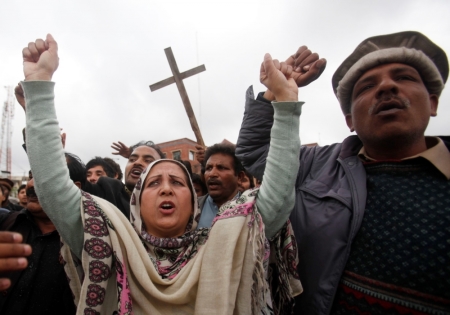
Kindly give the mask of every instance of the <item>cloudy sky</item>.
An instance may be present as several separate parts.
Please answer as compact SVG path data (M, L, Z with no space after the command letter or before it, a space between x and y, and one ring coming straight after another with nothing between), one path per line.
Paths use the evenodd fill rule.
M236 142L243 114L245 90L252 84L256 92L264 90L259 81L259 68L265 52L270 52L274 58L285 59L301 45L305 45L328 60L327 69L317 81L300 91L300 99L306 102L302 112L300 134L303 143L318 142L321 146L340 141L349 134L331 87L331 78L335 70L362 40L371 36L407 30L416 30L425 34L446 51L450 53L450 2L446 0L437 1L389 0L366 1L362 0L291 0L163 1L101 1L5 0L0 3L0 80L1 86L16 85L23 77L21 57L22 48L29 42L51 33L59 44L60 66L53 78L56 83L56 105L60 125L67 134L67 151L77 154L86 162L95 155L112 156L110 146L114 140L132 144L142 139L163 142L185 137L195 140L176 87L172 85L152 93L148 86L172 75L164 53L166 47L171 46L181 72L205 63L207 71L184 81L206 143L210 145L225 139ZM25 126L23 110L17 104L13 122L12 169L14 175L22 175L28 172L29 166L22 144L21 129ZM438 117L432 119L427 134L450 134L450 92L448 87L441 96ZM2 104L6 97L6 90L2 88L0 94ZM116 160L124 166L125 160L121 158Z

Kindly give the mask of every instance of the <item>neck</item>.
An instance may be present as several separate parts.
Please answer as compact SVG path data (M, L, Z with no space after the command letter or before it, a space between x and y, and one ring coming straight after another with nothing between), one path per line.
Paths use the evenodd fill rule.
M237 188L233 194L232 194L227 198L217 199L213 199L214 204L219 208L225 203L228 201L232 200L236 195L238 192Z
M19 204L23 207L26 208L27 204L28 203L24 203L20 202Z
M134 189L134 186L132 186L125 184L125 190L130 197Z
M422 138L417 141L411 142L407 139L391 140L382 142L384 143L379 144L363 143L367 155L372 158L376 160L398 160L413 156L421 153L427 150L427 147L424 135Z
M46 234L55 231L56 229L54 225L50 220L49 218L44 218L34 217L35 221L35 222L39 228L42 234Z

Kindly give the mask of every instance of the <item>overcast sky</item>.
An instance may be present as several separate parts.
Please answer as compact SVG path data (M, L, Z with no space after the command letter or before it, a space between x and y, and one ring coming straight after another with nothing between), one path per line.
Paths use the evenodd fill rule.
M303 44L328 60L327 68L318 80L300 91L299 98L307 103L303 108L300 131L302 143L318 142L320 146L341 141L350 134L331 87L331 78L335 70L363 39L371 36L415 29L425 34L448 53L450 49L450 1L401 1L288 0L166 1L54 1L50 0L20 1L4 0L0 5L0 82L2 86L15 85L23 78L21 50L31 41L51 33L58 42L60 61L59 68L53 78L56 83L56 107L60 125L67 134L66 150L78 155L86 162L95 155L112 157L110 146L114 140L132 144L144 139L158 143L185 137L195 140L176 87L172 85L151 93L148 86L172 75L163 50L171 46L181 72L205 63L206 71L184 81L206 144L211 145L224 139L236 142L243 114L246 89L253 84L256 93L264 89L259 82L259 68L265 52L270 52L274 58L285 59ZM24 113L17 103L13 122L12 169L14 175L22 175L28 172L29 167L26 155L21 146L22 142L21 130L25 126ZM438 117L432 119L426 134L450 134L450 92L448 87L441 96ZM0 90L1 105L6 98L6 89ZM121 165L125 165L125 159L117 158Z

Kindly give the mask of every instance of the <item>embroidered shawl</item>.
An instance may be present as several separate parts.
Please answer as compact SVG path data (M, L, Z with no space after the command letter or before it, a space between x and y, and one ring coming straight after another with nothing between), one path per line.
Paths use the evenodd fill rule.
M222 206L211 228L196 230L197 220L191 219L183 236L177 238L163 239L149 235L141 226L139 198L142 185L152 166L163 161L159 160L150 165L143 173L133 193L131 203L131 223L111 204L100 198L82 192L81 215L84 227L84 244L81 262L77 260L65 244L61 252L66 262L65 267L78 309L76 314L271 314L272 306L267 278L267 269L269 254L269 245L264 236L264 226L255 206L256 190L245 192L241 197ZM283 284L277 289L283 303L293 301L292 297L300 293L301 289L296 272L296 249L291 230L285 228L278 234L278 254L282 271L279 277ZM194 217L198 218L200 210L196 210Z

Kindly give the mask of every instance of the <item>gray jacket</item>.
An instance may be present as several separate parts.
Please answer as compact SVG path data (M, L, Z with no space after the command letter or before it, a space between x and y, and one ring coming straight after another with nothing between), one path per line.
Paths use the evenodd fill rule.
M298 269L304 292L296 298L295 314L329 314L336 290L348 258L352 241L360 227L364 213L366 197L366 175L365 170L357 155L362 146L358 137L350 136L343 143L322 147L302 147L300 153L300 166L296 183L296 202L290 217L297 241L300 262ZM273 107L260 97L255 101L252 86L247 91L247 96L244 116L237 144L236 154L247 170L260 180L263 176L270 136L270 131L273 120Z
M298 269L304 292L296 298L295 314L329 314L340 279L347 262L353 240L361 225L364 214L367 193L365 168L357 155L363 145L357 136L350 136L340 143L322 147L301 147L300 152L300 164L296 184L296 196L295 205L290 217L298 245L299 261ZM255 101L252 86L247 92L244 117L236 149L236 154L246 169L260 180L264 172L273 114L272 106L260 95ZM450 136L440 136L440 137L450 151Z

